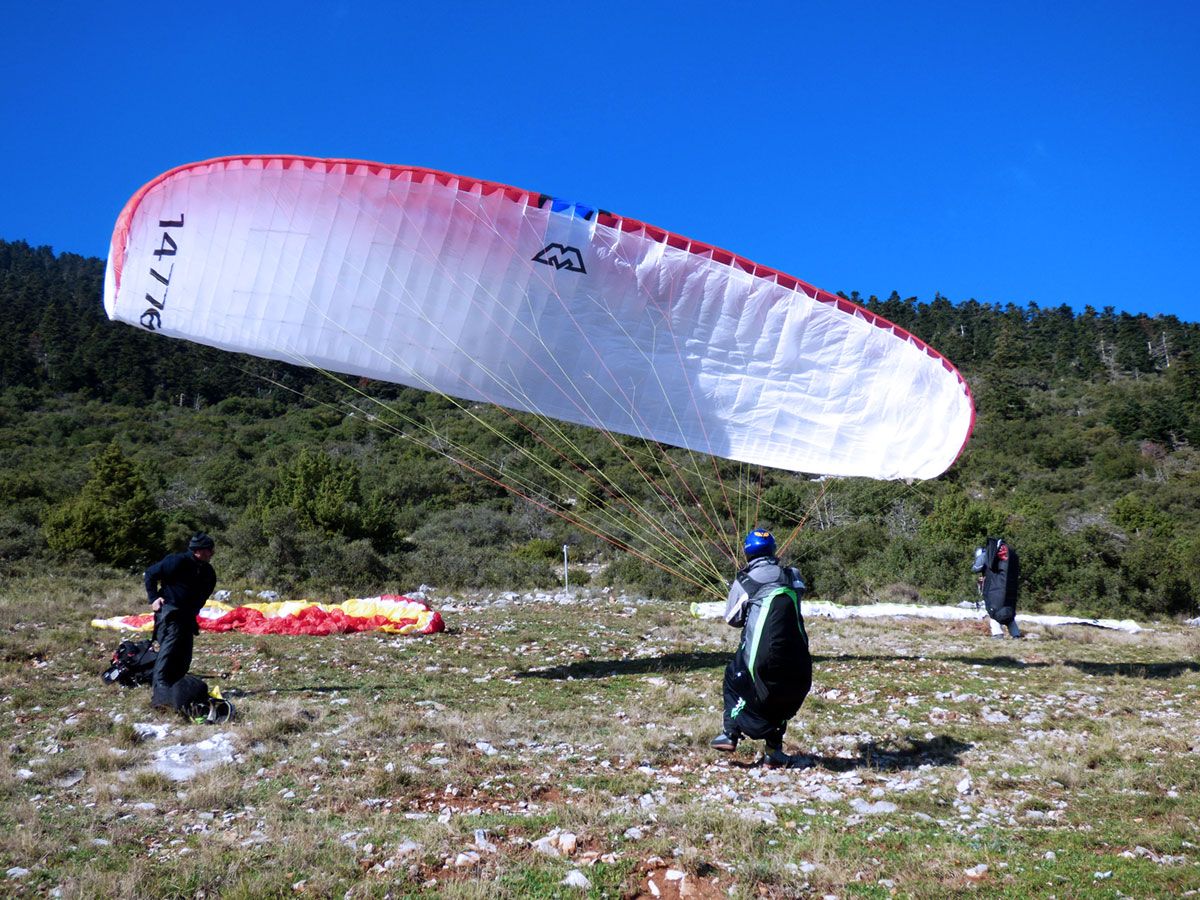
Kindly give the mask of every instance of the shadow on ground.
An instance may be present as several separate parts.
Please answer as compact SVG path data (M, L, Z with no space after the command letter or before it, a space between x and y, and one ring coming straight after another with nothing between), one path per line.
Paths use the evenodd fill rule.
M699 652L679 652L650 657L623 659L584 660L550 667L530 669L516 673L516 677L552 680L585 680L637 675L722 669L732 657L732 652L703 651ZM1094 676L1167 679L1191 672L1200 672L1200 661L1183 661L1148 663L1128 662L1108 663L1064 659L1061 664ZM952 662L1017 670L1049 667L1060 663L1043 661L1027 661L1008 656L983 657L963 656L928 656L920 658L933 662ZM353 685L309 685L284 688L267 688L236 692L244 695L278 693L329 693L345 691L384 691L395 688L396 684L357 684ZM813 656L814 668L830 662L859 662L880 664L902 660L913 661L917 656L843 654L835 656ZM230 678L229 672L222 675L205 675L201 676L218 681Z
M928 740L910 739L894 743L860 742L851 756L832 756L803 753L793 755L791 768L819 768L839 773L860 769L879 771L899 771L915 769L923 765L942 766L959 766L962 754L971 749L973 745L945 735L938 735ZM741 768L752 768L764 764L762 759L750 762L734 759L730 765Z
M711 652L680 652L651 657L615 660L589 660L539 669L530 669L516 674L521 678L538 678L554 680L577 679L590 679L678 671L691 671L723 667L732 657L732 652Z
M551 667L532 669L517 673L517 677L555 680L578 679L591 679L632 675L713 669L723 667L732 657L732 652L672 652L659 656L629 659L585 660ZM1089 675L1157 679L1173 678L1189 672L1200 672L1200 662L1185 660L1165 662L1131 662L1109 663L1068 659L1060 662ZM842 654L834 656L813 656L813 662L816 667L829 662L858 662L879 663L924 659L933 662L951 662L1011 669L1045 668L1061 663L1052 661L1028 661L1008 656L925 656Z
M1074 668L1088 675L1157 679L1173 678L1190 672L1200 672L1200 662L1189 660L1161 662L1129 662L1109 663L1067 659L1059 661L1036 660L1030 661L1007 656L969 656L959 655L947 656L931 655L919 657L911 656L845 654L828 657L814 657L814 665L824 662L862 662L883 663L901 660L910 661L920 659L936 662L947 662L1012 669L1034 669L1062 665Z
M1018 669L1044 668L1060 664L1074 668L1088 675L1110 677L1114 676L1150 679L1168 679L1192 672L1200 672L1200 663L1186 660L1163 662L1129 662L1109 663L1067 659L1059 661L1026 661L1007 656L989 657L952 656L948 657L930 657L930 659L960 662L966 664Z

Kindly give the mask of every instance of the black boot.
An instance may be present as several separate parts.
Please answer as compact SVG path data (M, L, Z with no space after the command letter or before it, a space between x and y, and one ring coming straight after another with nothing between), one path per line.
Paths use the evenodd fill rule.
M730 736L723 732L715 737L710 743L710 748L724 752L730 752L735 751L739 740L737 736Z

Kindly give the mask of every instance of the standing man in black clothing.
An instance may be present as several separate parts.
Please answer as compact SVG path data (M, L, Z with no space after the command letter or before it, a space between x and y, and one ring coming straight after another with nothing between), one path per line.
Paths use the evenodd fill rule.
M727 624L744 630L737 652L726 668L723 687L724 703L723 730L709 745L719 751L733 751L742 737L765 740L767 763L772 766L791 766L796 762L781 749L788 721L797 713L811 687L812 665L800 604L806 586L795 568L783 566L776 556L776 542L768 530L754 529L744 539L744 552L748 561L731 584L725 614Z
M160 646L152 678L152 705L182 708L183 704L198 698L177 696L176 685L187 675L192 661L194 636L200 631L196 617L215 588L216 576L210 562L214 552L214 540L201 531L191 538L186 552L169 555L145 571L146 592L155 614L155 636Z

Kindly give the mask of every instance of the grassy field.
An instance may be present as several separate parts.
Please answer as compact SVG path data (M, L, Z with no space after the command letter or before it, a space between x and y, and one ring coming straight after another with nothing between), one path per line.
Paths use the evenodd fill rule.
M706 749L720 722L720 676L738 635L720 622L693 620L682 605L616 595L430 595L447 620L449 633L423 638L363 634L312 638L201 634L193 671L221 685L237 702L240 718L229 726L197 726L149 711L147 690L104 686L98 677L119 637L87 626L90 618L142 610L139 583L46 579L0 585L0 737L0 895L82 897L596 897L1187 896L1200 887L1200 631L1166 623L1134 636L1082 628L1034 629L1025 641L990 640L983 623L808 620L815 659L814 691L790 729L786 748L804 756L804 768L781 770L763 767L757 741L725 756ZM163 748L206 741L233 760L177 782L154 769ZM144 723L170 726L159 738Z

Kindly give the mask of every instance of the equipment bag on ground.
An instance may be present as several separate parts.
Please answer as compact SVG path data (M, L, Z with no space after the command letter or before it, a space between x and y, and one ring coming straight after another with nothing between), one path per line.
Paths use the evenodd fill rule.
M150 683L158 653L151 640L126 640L121 642L112 655L110 667L100 675L106 684L118 684L129 687Z

